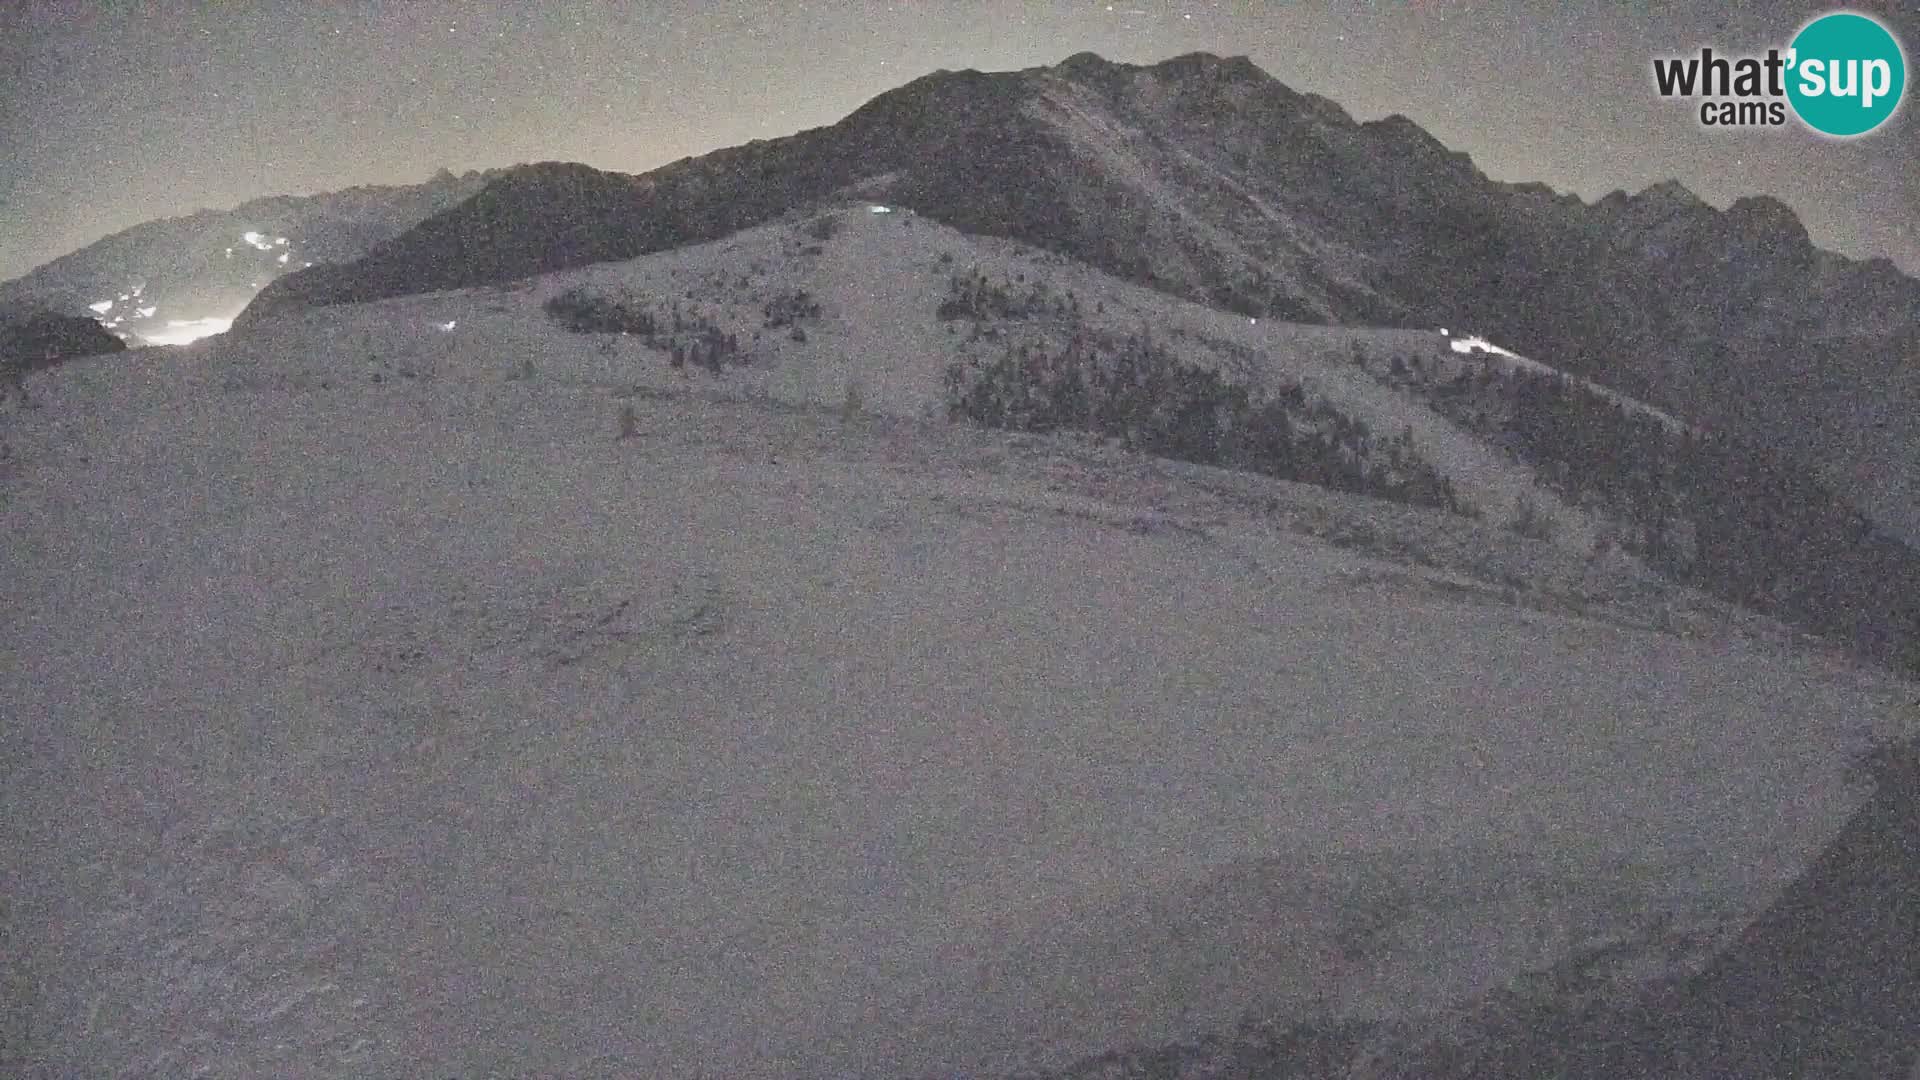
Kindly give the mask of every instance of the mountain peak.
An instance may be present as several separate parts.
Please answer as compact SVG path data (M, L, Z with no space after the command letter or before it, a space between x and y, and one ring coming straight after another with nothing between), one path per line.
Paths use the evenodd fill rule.
M1225 57L1206 51L1197 51L1176 56L1153 66L1153 70L1162 74L1178 76L1197 75L1233 79L1264 79L1269 77L1245 55Z
M1449 152L1444 144L1410 118L1402 114L1396 113L1383 118L1363 123L1362 127L1377 134L1386 136L1395 140L1442 152Z
M1244 55L1223 57L1212 52L1196 51L1180 55L1146 66L1111 61L1092 51L1082 51L1066 58L1050 70L1062 76L1080 81L1104 82L1116 76L1143 71L1174 80L1192 79L1255 82L1271 81L1271 77Z
M1360 125L1363 131L1383 141L1397 152L1430 167L1445 167L1470 173L1475 170L1470 156L1463 151L1452 150L1424 128L1405 115L1396 113L1378 120L1368 121Z
M1066 58L1056 65L1056 70L1064 74L1071 75L1086 73L1102 73L1113 70L1117 65L1092 51L1081 51Z
M1805 246L1811 246L1810 238L1804 225L1792 209L1774 196L1760 195L1740 197L1730 206L1726 213L1729 219L1758 231L1774 234L1782 234Z
M1633 197L1633 201L1677 208L1690 208L1705 207L1707 204L1688 188L1676 179L1667 179L1652 185Z
M1092 51L1082 51L1066 58L1053 68L1045 70L1057 77L1082 86L1091 87L1109 93L1117 93L1132 74L1140 69L1132 65L1111 61Z

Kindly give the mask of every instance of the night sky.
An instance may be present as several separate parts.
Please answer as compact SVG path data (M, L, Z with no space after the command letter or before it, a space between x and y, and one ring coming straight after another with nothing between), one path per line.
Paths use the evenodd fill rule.
M1287 85L1333 98L1362 120L1403 112L1500 180L1540 180L1590 199L1675 176L1717 206L1743 194L1774 193L1797 210L1819 244L1858 256L1883 255L1920 274L1920 113L1910 101L1886 128L1848 143L1825 141L1799 126L1730 132L1700 129L1692 104L1656 97L1650 59L1711 46L1740 54L1786 44L1804 20L1831 7L1793 3L1677 4L1658 16L1630 16L1612 2L1356 4L1065 2L742 3L717 0L678 2L146 2L0 0L0 280L139 221L234 205L261 194L313 193L365 183L417 183L433 173L558 158L634 173L716 148L832 123L877 94L937 68L1003 70L1054 63L1082 49L1140 64L1195 50L1247 56ZM1920 41L1920 5L1862 2L1851 9L1879 16L1914 54Z

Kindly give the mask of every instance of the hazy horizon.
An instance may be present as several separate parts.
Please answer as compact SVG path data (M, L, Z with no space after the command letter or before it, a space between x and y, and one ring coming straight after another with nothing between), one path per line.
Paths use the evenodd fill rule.
M1907 107L1883 130L1850 142L1825 141L1800 127L1730 132L1700 128L1690 103L1660 99L1652 88L1651 59L1711 45L1734 52L1784 44L1816 7L1768 2L1730 14L1705 4L1631 19L1598 4L1521 17L1519 4L1425 3L1394 13L1243 9L1215 4L986 4L960 12L925 3L846 4L829 11L762 11L743 4L636 6L590 3L540 14L498 3L359 4L349 9L270 4L226 15L183 6L112 12L65 3L32 3L0 15L0 58L23 76L0 88L0 187L0 280L9 280L100 238L146 221L238 206L254 198L421 182L434 174L558 159L636 173L717 149L833 123L875 96L937 69L1012 70L1053 64L1081 50L1136 64L1196 51L1245 56L1294 89L1330 97L1361 121L1403 113L1499 181L1543 183L1589 200L1675 178L1719 208L1744 195L1772 194L1796 210L1818 245L1858 258L1887 256L1909 274L1920 273L1920 131ZM1862 4L1908 41L1920 39L1920 16L1885 4Z

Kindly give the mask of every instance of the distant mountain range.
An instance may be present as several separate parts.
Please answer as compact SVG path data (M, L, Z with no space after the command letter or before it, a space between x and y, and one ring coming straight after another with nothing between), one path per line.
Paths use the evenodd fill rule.
M713 239L829 196L866 192L964 231L1019 238L1157 289L1250 315L1374 325L1468 326L1503 345L1649 401L1710 429L1731 431L1802 455L1909 541L1920 537L1920 483L1908 465L1920 449L1920 284L1882 258L1861 262L1815 248L1791 209L1763 195L1717 211L1674 182L1589 203L1538 184L1497 183L1403 116L1359 124L1331 100L1292 91L1245 59L1194 53L1151 66L1120 65L1083 52L1053 67L1005 73L937 72L882 95L833 126L723 150L633 177L560 162L519 167L349 263L307 268L272 283L247 311L249 319L294 306L358 301L506 280Z
M459 177L445 170L422 185L366 186L311 196L279 196L253 200L236 208L148 222L107 237L0 286L0 307L31 308L96 319L110 332L135 344L172 342L221 330L261 289L283 275L317 263L351 262L376 245L473 195L502 172L470 172Z

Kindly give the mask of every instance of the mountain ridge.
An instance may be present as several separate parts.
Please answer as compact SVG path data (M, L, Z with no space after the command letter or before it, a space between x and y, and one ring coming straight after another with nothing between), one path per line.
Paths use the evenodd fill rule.
M1673 180L1588 201L1542 185L1495 181L1403 115L1358 122L1334 102L1287 87L1245 58L1195 52L1140 66L1079 52L1054 65L1009 72L935 71L873 98L836 123L687 158L636 176L554 161L502 170L475 193L341 263L324 261L273 281L238 316L244 323L294 308L505 281L702 242L852 193L896 204L966 232L1007 237L1081 260L1126 280L1252 317L1341 324L1465 328L1713 430L1786 447L1909 543L1920 543L1920 478L1900 463L1920 458L1920 285L1886 260L1857 260L1816 248L1794 211L1772 196L1745 196L1720 210Z
M662 186L686 182L704 161L710 175L730 169L779 167L800 175L789 194L796 205L832 179L885 174L912 163L900 143L931 134L931 149L951 149L982 124L1014 125L1048 90L1071 84L1118 103L1132 120L1154 115L1158 98L1183 113L1218 121L1281 121L1298 133L1368 137L1449 165L1488 195L1536 194L1543 186L1488 181L1466 153L1452 150L1401 114L1358 123L1331 101L1290 89L1246 59L1196 51L1148 66L1117 63L1083 51L1055 65L1001 73L937 70L875 97L838 123L678 161L640 175ZM1676 181L1663 181L1632 195L1617 191L1588 204L1576 195L1553 196L1551 205L1579 208L1580 216L1606 228L1615 242L1644 243L1653 239L1639 235L1675 219L1753 235L1755 226L1772 226L1772 239L1786 238L1788 248L1810 247L1804 227L1788 207L1768 195L1745 196L1723 211L1710 206ZM1828 273L1866 272L1914 291L1920 286L1884 260L1856 260L1836 255L1826 260ZM990 162L1002 176L1035 165L1015 152ZM1037 135L1030 126L1002 132L1008 150L1017 151ZM834 150L860 161L840 163L837 171L821 169L820 150ZM693 221L740 227L764 217L745 209L724 220ZM1376 180L1398 162L1362 161L1360 173ZM513 269L498 263L473 272L490 276ZM1408 208L1420 202L1418 189L1399 193ZM939 219L939 206L915 206L916 211ZM264 310L284 298L271 294L261 299ZM299 292L297 276L277 293ZM303 299L324 302L324 288ZM1327 145L1326 151L1352 151L1352 146ZM517 167L538 173L550 164ZM925 186L905 193L947 190ZM788 150L800 161L778 160ZM884 128L894 142L876 139ZM644 236L628 246L648 247ZM1442 189L1425 195L1459 194ZM406 288L394 281L384 288Z
M1674 180L1585 202L1542 186L1495 181L1404 116L1357 122L1335 103L1287 87L1244 58L1193 52L1151 65L1119 64L1082 51L1056 65L1003 73L933 72L875 97L835 124L686 159L632 178L599 173L603 197L581 198L576 183L529 166L488 198L453 207L343 269L313 269L273 283L241 317L255 320L287 308L485 283L714 238L856 189L967 232L1008 237L1077 258L1125 279L1242 314L1326 323L1469 327L1507 346L1716 429L1789 446L1910 542L1920 542L1920 481L1896 463L1920 457L1920 401L1920 383L1886 374L1920 370L1920 283L1884 260L1861 261L1818 249L1793 211L1770 196L1748 196L1718 210ZM568 226L552 239L500 230L490 219L519 212L536 222L547 200L568 206ZM1891 447L1864 445L1856 417L1885 411Z

